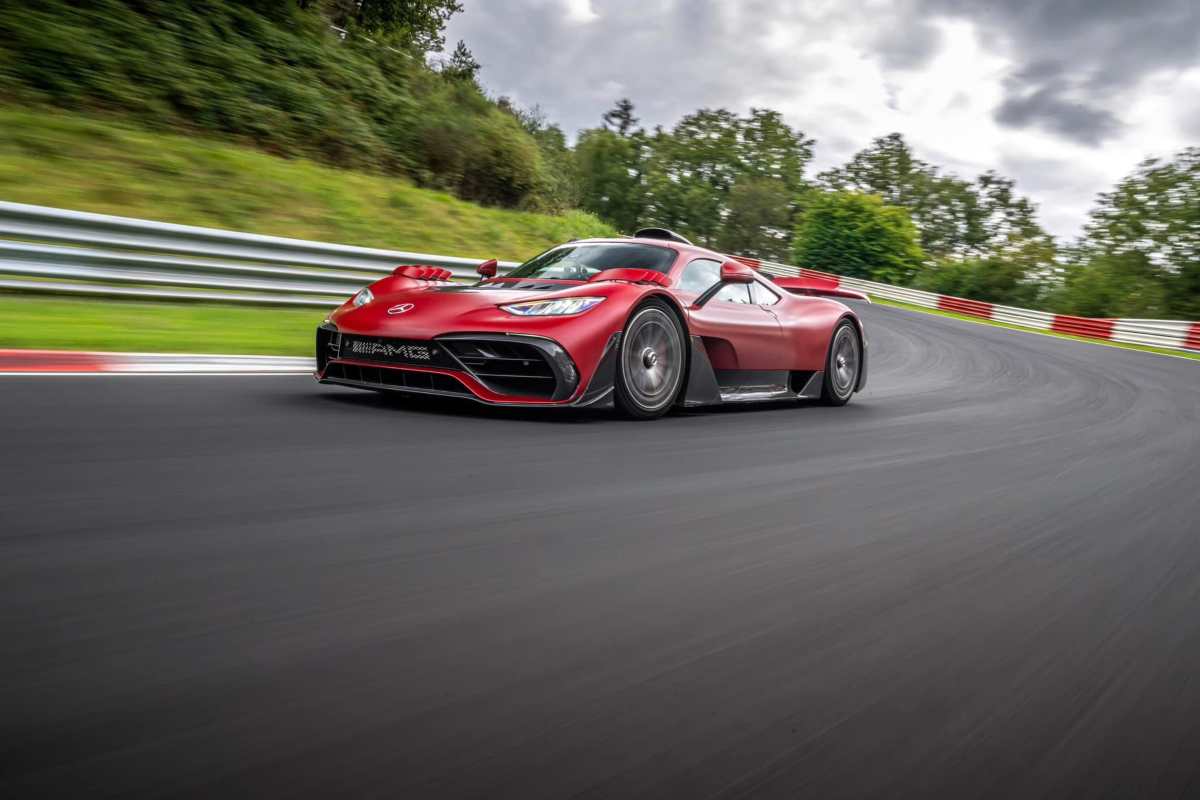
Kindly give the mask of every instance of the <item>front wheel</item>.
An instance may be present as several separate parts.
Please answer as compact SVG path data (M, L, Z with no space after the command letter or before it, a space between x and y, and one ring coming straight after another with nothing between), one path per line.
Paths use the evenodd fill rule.
M824 377L821 400L824 404L832 406L843 406L849 401L858 384L862 361L862 346L858 332L854 324L848 320L842 320L835 329L831 342Z
M615 398L621 411L633 418L648 419L659 417L667 412L678 395L684 372L686 355L682 329L675 315L659 301L650 301L636 310L628 321L622 338L618 371L615 382Z

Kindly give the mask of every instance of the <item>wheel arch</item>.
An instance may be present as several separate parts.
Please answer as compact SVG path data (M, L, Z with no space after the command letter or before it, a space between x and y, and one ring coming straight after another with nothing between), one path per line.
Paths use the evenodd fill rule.
M844 320L848 320L852 323L858 335L861 355L861 365L854 392L860 391L865 387L868 369L868 345L864 326L860 318L851 309L841 315L830 329L828 342L826 350L826 363L828 363L829 351L833 343L833 335Z

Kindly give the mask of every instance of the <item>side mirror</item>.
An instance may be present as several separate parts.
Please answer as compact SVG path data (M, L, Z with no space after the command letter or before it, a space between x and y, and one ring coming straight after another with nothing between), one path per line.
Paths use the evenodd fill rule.
M486 279L494 277L497 273L498 267L498 261L495 259L489 259L478 266L476 271L482 278Z
M737 283L746 284L755 282L755 271L750 267L740 262L732 260L727 260L721 264L720 271L720 281L723 283Z
M692 307L696 309L702 308L728 284L750 284L755 282L756 271L744 263L731 259L723 262L720 267L719 280L706 290L697 298Z

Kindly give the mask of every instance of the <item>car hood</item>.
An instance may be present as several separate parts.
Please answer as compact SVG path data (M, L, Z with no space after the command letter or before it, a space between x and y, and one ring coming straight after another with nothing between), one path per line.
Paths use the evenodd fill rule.
M342 332L401 338L431 338L445 333L491 327L499 315L514 319L498 309L497 305L575 294L583 282L562 282L546 284L523 282L504 289L502 284L476 286L446 285L405 286L389 291L386 286L372 286L375 300L355 309L348 302L331 315L331 320Z

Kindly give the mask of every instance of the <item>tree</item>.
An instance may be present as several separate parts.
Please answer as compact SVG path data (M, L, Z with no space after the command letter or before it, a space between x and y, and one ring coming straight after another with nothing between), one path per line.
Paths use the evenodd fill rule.
M1148 159L1110 192L1100 195L1091 216L1079 249L1080 263L1068 278L1068 291L1074 290L1076 308L1093 305L1095 298L1087 298L1087 287L1103 287L1108 296L1105 312L1117 315L1200 318L1200 147L1189 147L1170 160Z
M785 261L789 258L792 221L792 193L780 179L746 176L740 176L730 191L717 245L724 252L776 261Z
M423 52L441 50L445 42L443 32L446 24L453 15L463 10L459 0L324 0L304 0L301 5L323 7L333 23L341 27L352 27L370 34L384 37L401 45L415 48Z
M815 141L792 129L784 122L780 113L772 110L751 108L750 116L740 121L737 154L740 164L739 171L742 175L778 181L789 192L798 193L804 185L803 173L806 166L812 158Z
M627 98L622 98L616 102L614 108L606 112L602 117L605 127L614 129L617 134L623 137L627 137L633 135L639 119L633 115L634 106L631 100Z
M796 264L809 268L899 285L908 282L921 266L925 256L917 241L917 231L905 209L885 204L879 196L850 192L826 192L816 193L807 198L806 206L795 232L793 255Z
M876 194L887 204L907 208L921 233L921 245L933 257L986 258L1020 246L1027 240L1047 240L1047 236L1036 222L1034 205L1014 192L1014 182L989 171L973 183L950 175L944 175L936 168L917 158L900 133L894 133L873 140L870 146L855 154L846 165L820 174L819 179L827 188Z
M726 198L740 170L738 151L739 120L732 112L722 109L714 110L703 109L683 118L669 134L658 130L652 141L652 153L647 169L647 193L646 212L649 218L661 224L680 229L685 234L707 245L713 244L720 227Z
M550 123L543 109L538 104L528 108L522 108L513 103L510 98L501 95L496 102L499 108L513 117L537 144L541 155L542 173L536 190L525 204L527 208L556 212L565 211L580 205L579 175L574 152L567 145L565 134L559 125Z
M827 188L878 194L887 204L906 208L919 232L920 244L938 273L921 278L921 286L948 286L962 281L966 274L995 269L998 273L992 280L978 279L996 286L1010 285L1014 296L1024 296L1034 276L1047 278L1052 274L1055 255L1054 240L1036 223L1036 206L1016 193L1013 181L988 171L972 182L945 173L917 158L901 134L895 133L876 139L842 167L824 172L818 178ZM955 264L970 260L969 268Z
M475 81L481 66L466 45L461 39L457 44L450 59L442 69L443 76L456 80L464 80Z
M643 140L641 136L625 137L604 127L582 131L574 152L574 164L578 180L579 199L583 208L596 214L623 231L632 233L636 228L643 209Z
M648 143L650 154L646 170L646 220L673 227L707 245L715 245L722 237L734 187L741 181L747 188L739 202L749 203L752 181L765 181L755 193L761 199L763 186L776 186L776 197L790 196L782 206L791 215L790 195L803 186L803 171L812 153L813 141L787 126L776 112L752 108L750 116L743 119L726 109L703 109L683 118L670 133L658 129ZM757 229L756 248L773 249L769 223L752 228L737 223L737 237ZM789 219L783 226L784 242L791 227Z

